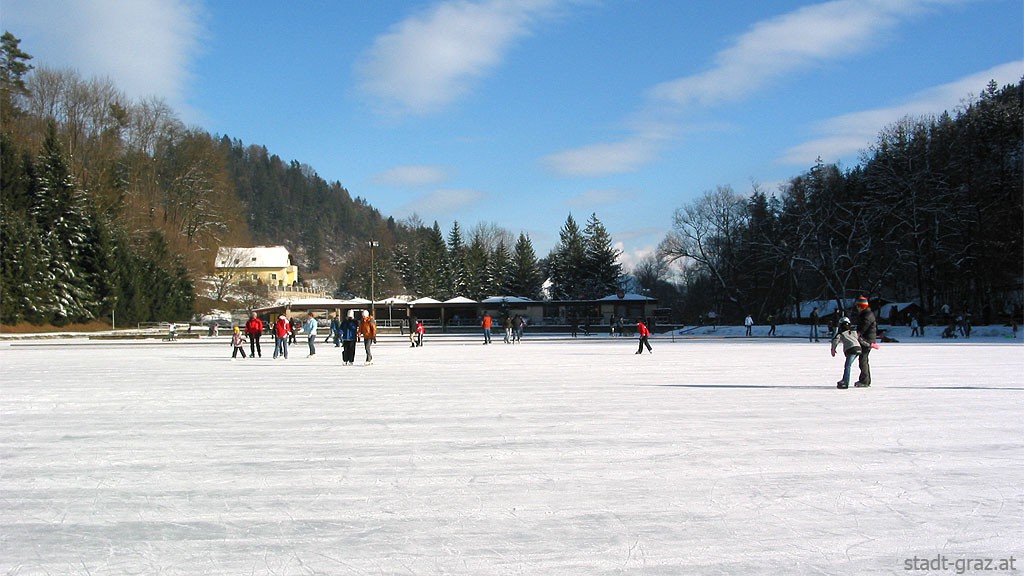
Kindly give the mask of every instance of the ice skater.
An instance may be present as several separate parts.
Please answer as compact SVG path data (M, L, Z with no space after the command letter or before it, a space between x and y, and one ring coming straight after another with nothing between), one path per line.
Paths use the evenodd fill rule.
M371 351L371 345L376 343L377 326L372 315L368 314L363 317L358 330L358 335L363 338L365 354L365 364L368 365L372 364L373 357Z
M291 325L285 315L280 315L273 328L275 337L275 349L273 355L275 360L281 357L288 359L288 338L291 333Z
M426 329L422 322L423 321L417 321L416 330L415 328L416 336L415 347L421 347L423 342L423 338L425 334Z
M245 334L249 337L250 347L250 358L261 357L262 353L260 345L260 337L262 336L264 328L262 321L255 312L250 312L250 318L245 325Z
M857 330L861 347L861 353L859 359L860 376L854 387L870 387L872 382L869 361L870 350L878 348L877 342L877 322L874 314L870 307L868 300L865 296L861 296L856 300L855 305L859 310Z
M246 355L244 349L245 340L240 328L236 325L233 329L232 341L231 341L233 349L232 355L232 359L236 358L238 353L241 353L242 358L245 359Z
M357 339L358 325L352 312L349 312L347 316L340 326L342 349L343 365L354 365L355 349Z
M754 321L751 315L748 314L744 319L745 333L746 337L752 337L752 329L754 325Z
M810 315L810 326L809 341L815 342L819 342L819 332L820 316L817 307L814 307Z
M316 356L315 342L317 335L318 322L312 312L309 312L307 319L301 331L308 336L308 345L309 351L308 358L312 358Z
M481 321L481 325L483 332L483 344L487 345L491 343L491 333L493 320L489 313L485 311Z
M639 344L637 352L634 354L642 354L645 346L649 353L653 353L652 347L649 343L650 332L646 325L641 321L637 321L637 330L639 337Z
M852 326L848 318L844 316L839 320L837 330L831 341L831 356L835 357L838 346L842 344L845 360L844 370L842 379L837 382L837 388L846 390L849 386L850 376L852 365L857 361L861 354L861 344L857 333Z

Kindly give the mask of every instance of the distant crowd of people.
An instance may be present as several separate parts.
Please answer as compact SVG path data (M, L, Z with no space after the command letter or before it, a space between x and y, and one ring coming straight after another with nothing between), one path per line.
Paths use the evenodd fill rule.
M842 378L836 383L837 388L844 389L851 387L853 365L858 365L859 374L852 384L856 389L870 387L872 383L870 364L871 351L878 348L878 342L894 342L883 333L866 296L855 299L856 324L838 307L827 317L827 333L822 332L822 318L817 307L813 308L808 319L808 342L820 342L822 337L830 338L832 357L841 349L845 360ZM253 311L244 327L234 326L231 339L232 358L262 358L261 338L268 333L273 339L273 359L288 359L290 344L296 344L299 334L307 338L308 358L315 358L320 323L312 311L302 319L281 314L276 320L265 322ZM342 365L354 365L357 342L363 341L366 366L373 363L372 346L377 343L377 324L372 314L364 313L358 320L353 312L344 315L329 313L328 333L323 342L342 348ZM639 321L631 322L622 317L611 316L608 320L609 334L621 337L635 333L639 339L636 354L652 353L650 322ZM937 316L947 322L941 334L943 338L971 338L972 318L970 312L954 313L944 305ZM503 314L500 321L504 344L519 344L528 324L527 318L519 314ZM408 333L410 347L422 347L427 329L422 320L411 319ZM492 343L492 333L500 323L486 310L480 319L484 346ZM585 336L591 334L591 321L569 318L571 337L576 338L581 330ZM924 326L916 312L903 317L911 329L911 337L924 337ZM752 314L746 314L743 321L746 337L752 337L755 323ZM776 320L773 314L766 317L769 327L768 336L776 336ZM717 329L718 314L709 312L706 320ZM169 324L169 340L176 338L176 324ZM894 305L889 311L890 322L897 321L897 310ZM1012 333L1016 339L1018 328L1016 319L1011 317ZM215 324L210 333L216 335ZM399 332L406 332L402 323ZM246 355L246 342L250 351Z

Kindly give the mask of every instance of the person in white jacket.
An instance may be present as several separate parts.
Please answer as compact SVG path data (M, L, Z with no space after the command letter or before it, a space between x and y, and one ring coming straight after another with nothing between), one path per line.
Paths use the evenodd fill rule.
M862 350L859 338L856 330L852 327L849 319L844 316L839 321L837 330L835 335L832 339L831 354L835 358L837 347L842 343L845 360L843 379L837 382L837 388L846 390L849 386L850 375L852 365L857 362Z

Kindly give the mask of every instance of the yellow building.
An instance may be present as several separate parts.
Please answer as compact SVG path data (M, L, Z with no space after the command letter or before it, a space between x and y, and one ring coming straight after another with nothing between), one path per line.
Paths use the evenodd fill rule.
M259 246L255 247L220 247L215 262L215 275L229 278L234 282L252 281L270 286L284 287L294 285L298 280L298 268L293 264L288 249L282 246Z

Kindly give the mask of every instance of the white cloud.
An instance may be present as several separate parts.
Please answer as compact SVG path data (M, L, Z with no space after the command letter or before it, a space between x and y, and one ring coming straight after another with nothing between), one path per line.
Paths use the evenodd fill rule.
M427 220L450 218L452 214L472 206L482 201L488 196L484 193L479 191L466 189L441 189L433 192L406 204L398 209L398 214L402 217L417 214Z
M706 108L722 102L746 99L786 75L829 61L855 54L875 46L878 35L896 24L902 18L908 17L931 5L957 3L963 0L835 0L826 3L804 7L789 13L757 23L727 48L717 54L713 66L706 71L659 84L650 89L636 117L646 119L645 126L634 128L617 142L592 144L549 155L543 161L559 173L576 176L596 176L631 172L657 158L661 142L674 132L668 127L678 123L679 115L693 108ZM658 130L651 132L649 126L661 126Z
M161 97L180 111L184 108L190 76L190 66L199 49L203 32L200 22L200 8L194 0L92 0L88 2L71 2L60 0L4 0L4 27L23 40L21 48L35 57L31 64L57 68L66 67L76 69L85 77L109 77L119 89L131 98Z
M446 169L440 166L420 165L406 165L392 168L377 174L372 177L373 182L389 186L408 187L417 187L435 185L448 179L448 173Z
M788 149L780 162L797 165L811 165L819 157L828 162L853 155L873 144L881 130L905 117L917 117L940 114L944 111L952 112L971 95L977 96L991 80L995 80L1000 87L1018 82L1024 74L1024 59L997 66L918 93L902 104L890 107L867 110L843 115L823 121L816 128L823 136Z
M551 12L555 0L491 0L484 2L452 0L440 3L431 10L411 17L397 24L387 33L378 37L356 67L361 89L381 104L384 111L397 115L422 115L436 112L467 93L476 81L499 65L516 39L530 33L530 25Z
M657 141L639 135L619 142L594 144L553 154L545 158L543 162L556 173L575 176L598 176L630 172L653 160L657 154Z
M705 72L664 83L654 87L651 92L652 98L682 107L712 105L722 101L742 99L761 89L769 82L785 75L825 62L858 53L870 47L880 32L893 26L900 17L919 12L922 6L935 3L926 1L854 0L837 0L830 2L804 7L781 16L760 22L738 38L732 46L718 53L713 67Z

